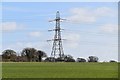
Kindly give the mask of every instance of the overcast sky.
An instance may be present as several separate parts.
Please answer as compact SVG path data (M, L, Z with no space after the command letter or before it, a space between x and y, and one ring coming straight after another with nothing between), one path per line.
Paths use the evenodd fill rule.
M63 43L64 52L65 54L69 54L75 57L75 58L79 57L88 58L88 56L95 56L99 57L100 61L108 61L112 59L117 61L118 57L118 36L117 32L118 28L117 22L118 18L118 3L112 2L76 2L72 3L68 2L59 3L55 2L30 2L17 2L6 3L2 3L2 14L2 26L1 25L0 27L2 27L2 43L1 42L2 47L1 51L5 50L6 49L12 49L18 52L22 51L23 48L28 47L33 47L44 51L50 56L52 44L52 42L48 42L45 40L52 39L54 35L54 32L48 32L49 29L53 29L55 26L55 22L51 23L47 21L54 19L57 11L60 11L61 18L67 19L68 20L62 22L60 27L66 30L62 31L62 36L65 40L66 39Z

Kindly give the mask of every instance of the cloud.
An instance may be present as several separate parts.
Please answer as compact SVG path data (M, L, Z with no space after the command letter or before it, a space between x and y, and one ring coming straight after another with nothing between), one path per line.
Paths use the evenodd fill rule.
M64 34L63 38L67 39L66 40L64 44L65 46L66 47L71 48L75 48L79 46L80 36L79 34L74 33L70 33L68 34Z
M98 19L99 18L109 16L107 17L114 16L118 13L116 12L112 9L107 7L100 7L95 9L87 8L74 8L70 10L71 16L67 17L66 19L70 20L71 22L82 23L93 23L97 21Z
M4 45L3 50L8 49L12 49L19 53L25 48L30 47L31 48L35 48L36 49L45 51L49 56L50 53L49 52L51 51L51 47L47 45L49 44L46 42L38 42L40 41L34 42L18 42L20 41L17 42L13 44L8 45ZM24 46L23 47L23 45L24 45Z
M5 31L12 31L17 29L17 25L16 22L6 22L2 23L2 30Z
M115 11L113 9L106 7L99 7L101 8L97 8L94 12L95 13L97 17L108 16L115 16L113 15L117 14L117 11L115 14Z
M18 24L15 22L3 22L1 23L0 24L0 30L5 32L14 31L19 29L23 29L24 26L22 24Z
M72 13L72 14L73 15L67 18L67 19L74 22L95 22L96 20L97 19L93 16L91 14L89 10L84 8L74 8L69 11ZM89 13L89 14L88 15L88 13Z
M107 24L100 26L100 27L103 32L107 32L112 33L113 32L117 32L118 28L118 25L112 24Z
M37 32L30 32L29 35L33 37L40 37L41 35L41 33L36 31Z
M33 12L29 9L25 8L24 9L21 7L13 7L9 6L9 7L4 6L3 9L3 10L7 11L5 10L9 11L22 12Z

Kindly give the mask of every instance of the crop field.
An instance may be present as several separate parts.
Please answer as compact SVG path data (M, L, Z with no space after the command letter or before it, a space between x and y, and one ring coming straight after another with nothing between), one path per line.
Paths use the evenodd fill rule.
M117 78L118 74L118 63L76 63L78 62L74 63L57 62L56 63L54 62L29 62L31 63L27 62L6 62L2 63L2 77L5 78Z

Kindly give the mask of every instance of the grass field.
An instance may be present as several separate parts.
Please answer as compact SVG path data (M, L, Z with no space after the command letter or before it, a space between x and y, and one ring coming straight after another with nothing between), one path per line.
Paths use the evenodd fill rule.
M9 63L8 62L6 63L2 63L2 71L3 69L2 77L5 78L117 78L118 74L118 64L116 63L62 63L64 62L54 63L55 62L51 63L43 62L39 63L35 62L27 63L28 62L12 63L13 62Z

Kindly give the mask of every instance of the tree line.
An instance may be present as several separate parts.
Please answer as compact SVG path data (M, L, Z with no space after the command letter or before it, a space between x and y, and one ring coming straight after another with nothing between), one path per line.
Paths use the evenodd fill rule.
M25 48L21 51L20 55L16 54L18 53L14 51L15 50L9 49L3 51L1 57L2 55L2 61L5 62L98 62L99 60L99 58L95 56L89 56L87 60L83 58L77 58L76 60L72 57L74 56L68 55L64 55L61 57L53 58L55 57L48 57L46 53L44 51L35 49L36 48ZM117 62L113 60L112 60L109 62ZM44 60L42 59L45 58Z
M2 61L6 62L10 61L17 62L41 62L43 57L47 57L46 53L40 50L38 50L34 48L25 48L21 51L20 55L16 55L18 54L13 50L9 49L3 51L1 57L2 55Z

